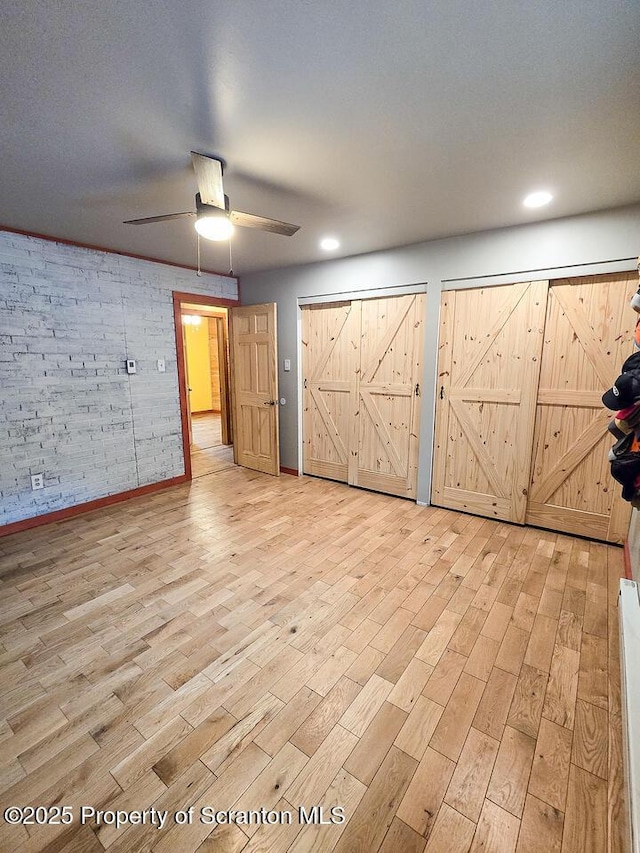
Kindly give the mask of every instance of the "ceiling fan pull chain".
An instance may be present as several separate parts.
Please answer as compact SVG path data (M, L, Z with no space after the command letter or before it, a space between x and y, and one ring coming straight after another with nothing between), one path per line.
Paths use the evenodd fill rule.
M197 276L201 277L201 272L200 249L200 234L196 231L197 243Z
M231 240L228 241L229 251L229 275L233 275L232 262L232 249Z

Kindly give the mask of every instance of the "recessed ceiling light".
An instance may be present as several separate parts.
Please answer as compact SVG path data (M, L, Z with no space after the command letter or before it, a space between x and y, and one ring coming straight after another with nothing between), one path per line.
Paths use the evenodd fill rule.
M552 194L546 191L539 191L529 194L523 201L524 206L531 208L536 208L541 207L549 203L553 198Z
M321 240L320 245L321 248L326 251L334 251L339 248L340 244L339 240L333 237L326 237Z

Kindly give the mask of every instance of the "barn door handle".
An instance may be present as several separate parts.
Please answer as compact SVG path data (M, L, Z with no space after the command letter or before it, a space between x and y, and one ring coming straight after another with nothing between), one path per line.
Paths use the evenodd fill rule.
M415 388L415 395L416 397L420 397L421 395L421 391L419 383L416 383Z
M304 380L304 389L307 389L308 385L308 381L306 377Z
M443 400L444 398L444 386L441 386L440 393L440 399Z

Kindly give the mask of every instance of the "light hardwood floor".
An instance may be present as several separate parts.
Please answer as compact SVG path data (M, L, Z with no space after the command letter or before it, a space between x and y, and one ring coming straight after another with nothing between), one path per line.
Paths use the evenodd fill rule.
M10 805L72 806L73 825L10 827L0 819L0 850L15 851L250 851L429 853L601 853L622 850L621 743L616 595L622 568L622 550L560 535L488 521L307 477L272 477L234 467L183 486L0 541L1 585L0 812ZM201 806L230 809L268 808L294 812L292 824L213 827L197 820ZM167 826L80 826L80 805L103 809L169 810ZM346 823L303 826L296 820L299 805L343 806ZM172 813L195 806L193 822L177 826Z

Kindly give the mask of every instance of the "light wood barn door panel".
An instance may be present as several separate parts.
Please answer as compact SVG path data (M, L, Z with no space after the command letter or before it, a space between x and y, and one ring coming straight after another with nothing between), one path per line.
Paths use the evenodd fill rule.
M276 305L272 303L230 309L229 314L230 327L234 458L237 464L256 470L279 476L278 406L276 328Z
M611 477L607 453L614 441L606 427L613 414L602 407L601 396L619 374L621 363L632 353L632 341L636 315L629 307L629 300L637 288L637 275L624 274L555 280L549 290L537 408L530 496L526 519L528 523L613 542L622 542L628 531L631 506L620 497L621 488Z
M540 364L548 282L541 281L486 288L445 292L442 296L438 372L438 389L432 503L501 520L524 523L529 482L537 389Z
M424 293L398 297L361 300L360 367L356 383L357 401L355 421L357 453L353 461L349 482L359 486L405 497L416 498L420 401L421 368L425 306Z
M352 428L352 400L359 358L358 347L360 330L359 317L359 305L355 307L350 303L305 306L302 311L302 359L304 383L303 392L303 469L305 473L346 482L348 478L349 440Z

